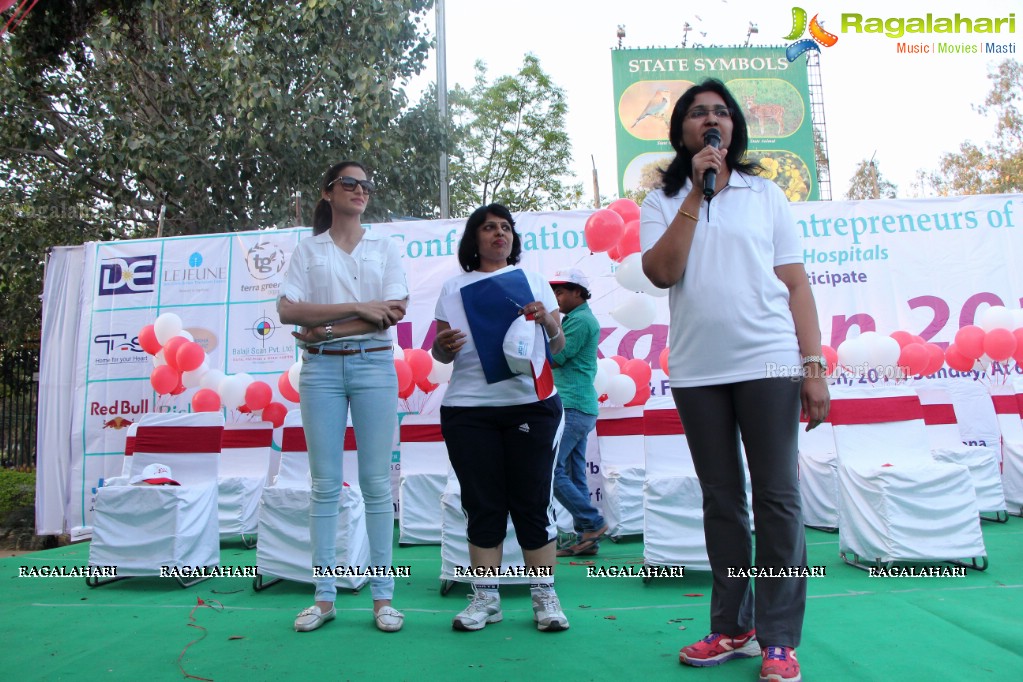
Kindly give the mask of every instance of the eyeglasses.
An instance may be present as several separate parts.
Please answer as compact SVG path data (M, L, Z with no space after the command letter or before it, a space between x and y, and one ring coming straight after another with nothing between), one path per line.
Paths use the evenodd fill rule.
M365 194L370 194L375 190L376 186L372 181L359 179L349 176L341 176L328 183L328 189L335 184L339 184L343 190L350 192L354 192L357 187L361 187Z
M731 118L732 113L732 109L728 107L720 106L709 109L704 107L695 107L686 113L686 118L693 120L705 119L709 114L713 114L717 118Z

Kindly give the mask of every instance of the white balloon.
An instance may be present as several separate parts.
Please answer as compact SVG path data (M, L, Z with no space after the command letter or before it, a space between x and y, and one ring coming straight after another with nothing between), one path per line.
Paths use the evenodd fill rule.
M221 382L219 386L218 392L225 407L229 409L236 409L245 403L245 392L247 385L241 377L241 375L227 375Z
M194 341L194 336L188 331L183 329L178 335L186 339L187 341L192 342Z
M162 365L167 365L163 349L162 349L152 356L152 360L154 367L158 367Z
M617 307L611 311L611 316L621 325L631 330L644 329L654 322L656 314L656 307L651 297L641 294L635 293L630 295Z
M158 341L161 345L165 345L172 337L179 335L182 330L182 322L179 316L174 313L163 313L154 322L154 332Z
M624 258L620 266L616 269L615 274L616 281L625 289L635 292L645 292L647 288L653 286L642 270L641 254L634 253Z
M605 368L600 365L600 361L598 361L598 365L594 380L594 388L598 396L606 393L609 380L609 376Z
M860 336L844 340L837 349L839 364L845 367L850 371L857 374L861 373L865 373L869 360L869 346Z
M630 376L623 374L618 374L609 378L606 392L610 401L622 405L630 401L635 397L636 391L636 383Z
M648 280L648 286L644 290L645 293L655 298L661 298L669 296L669 289L665 288L660 288L656 286Z
M256 379L249 374L244 372L235 375L242 384L243 386L243 390L248 388L248 386L254 382Z
M1013 312L1004 306L991 306L982 312L979 316L977 321L977 325L987 332L997 328L1003 328L1011 330L1015 328L1015 318Z
M607 376L608 378L621 373L620 365L612 358L607 357L605 358L598 359L598 371L602 368Z
M975 361L974 370L985 372L989 369L993 361L991 357L984 353Z
M187 388L199 388L202 377L209 371L209 366L205 359L200 366L194 370L185 372L182 373L182 384Z
M209 369L201 376L199 384L201 388L209 389L219 393L219 387L221 383L225 378L224 372L218 369Z
M1023 309L1016 309L1011 311L1013 318L1013 324L1012 329L1016 329L1023 328Z
M427 377L430 382L436 384L441 384L449 381L453 370L453 363L442 363L434 360L433 366Z
M301 359L292 364L288 371L289 381L296 392L299 391L299 383L302 364Z
M888 376L896 371L898 361L901 351L898 341L889 336L878 334L870 339L869 356L870 366L879 372L883 373L888 372L883 376Z

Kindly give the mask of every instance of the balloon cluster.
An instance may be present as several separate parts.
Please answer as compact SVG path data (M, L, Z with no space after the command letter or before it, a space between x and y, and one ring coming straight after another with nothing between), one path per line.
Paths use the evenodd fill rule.
M823 346L823 354L828 363L828 376L832 375L838 365L854 375L866 375L872 373L881 378L890 379L901 379L913 376L928 376L938 371L944 365L944 353L939 345L927 342L921 337L905 331L897 331L887 336L873 331L869 331L842 342L836 352L828 346Z
M607 358L599 359L594 385L601 403L608 401L628 407L644 405L649 399L651 393L649 384L652 374L652 368L646 361L636 358L629 360L617 355Z
M158 395L179 395L188 389L197 388L191 400L192 409L197 412L215 412L223 408L234 409L244 413L260 413L262 419L273 423L275 428L282 425L288 409L283 403L273 401L273 390L266 382L256 380L248 374L227 375L219 369L211 369L204 349L183 326L180 317L173 313L163 313L151 324L144 326L138 334L140 347L152 356L154 368L150 376L150 383ZM284 398L293 402L298 402L298 379L300 363L296 363L278 378L278 389Z
M945 361L950 368L960 371L969 371L977 365L986 370L992 362L1003 362L1011 358L1019 365L1023 365L1023 311L1007 309L1003 306L992 306L985 310L977 320L978 324L961 327L956 334L954 340L945 351Z
M398 396L402 399L408 399L417 388L428 394L434 391L440 384L449 381L454 365L436 362L430 353L423 349L404 349L402 358L396 357L394 362L398 380Z

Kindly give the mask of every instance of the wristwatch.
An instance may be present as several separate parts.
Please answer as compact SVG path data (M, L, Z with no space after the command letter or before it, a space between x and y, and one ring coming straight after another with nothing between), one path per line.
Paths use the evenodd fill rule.
M332 323L329 323L324 326L326 340L329 341L333 340L334 336L332 330Z
M817 365L821 368L822 371L826 372L828 368L827 360L821 355L802 356L802 365L812 364Z

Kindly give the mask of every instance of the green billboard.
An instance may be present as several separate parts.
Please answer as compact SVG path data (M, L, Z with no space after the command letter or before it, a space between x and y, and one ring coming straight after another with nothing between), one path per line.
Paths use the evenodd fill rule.
M819 200L806 61L787 62L783 48L690 48L620 49L611 51L615 100L619 195L652 189L661 183L657 169L664 167L675 154L668 141L669 124L673 105L688 88L708 78L716 78L724 82L742 107L749 129L749 157L765 167L763 175L775 181L792 201Z

